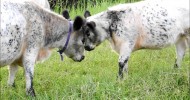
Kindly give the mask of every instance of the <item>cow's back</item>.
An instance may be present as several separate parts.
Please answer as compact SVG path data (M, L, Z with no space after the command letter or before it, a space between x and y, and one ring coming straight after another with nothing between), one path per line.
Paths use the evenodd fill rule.
M141 18L137 20L138 25L136 26L140 25L139 28L139 32L141 35L139 36L143 36L142 42L141 44L143 48L163 48L175 43L181 35L186 34L184 30L189 29L189 8L186 6L184 5L183 7L184 2L182 1L186 1L187 3L187 0L178 1L168 0L159 0L156 2L153 0L149 0L144 2L144 4L136 6L137 12L134 13L134 15L137 14L135 17ZM172 5L168 5L169 2Z

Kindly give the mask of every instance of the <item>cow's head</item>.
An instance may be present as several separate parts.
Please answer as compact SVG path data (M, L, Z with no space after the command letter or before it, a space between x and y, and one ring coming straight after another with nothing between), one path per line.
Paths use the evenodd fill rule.
M79 32L83 32L84 36L84 46L85 50L89 51L94 50L96 46L97 46L104 41L106 36L104 35L107 34L107 30L104 27L106 26L107 28L107 23L103 22L99 22L99 20L93 19L93 15L92 17L89 11L86 11L84 14L85 18L86 18L82 24L83 24L82 27L81 31Z
M83 37L83 33L81 31L80 33L83 21L81 17L76 17L74 21L71 21L69 15L68 11L64 11L63 13L63 17L65 17L69 22L70 20L71 26L69 27L72 27L72 30L69 42L68 43L67 47L64 52L65 55L70 58L74 60L75 61L81 61L85 58L84 53L84 46L83 41L84 41Z

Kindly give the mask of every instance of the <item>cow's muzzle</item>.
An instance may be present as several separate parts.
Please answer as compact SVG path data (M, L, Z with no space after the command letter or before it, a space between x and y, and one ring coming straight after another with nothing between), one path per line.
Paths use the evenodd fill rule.
M88 46L83 47L86 49L84 50L90 51L95 49L93 48L91 48Z

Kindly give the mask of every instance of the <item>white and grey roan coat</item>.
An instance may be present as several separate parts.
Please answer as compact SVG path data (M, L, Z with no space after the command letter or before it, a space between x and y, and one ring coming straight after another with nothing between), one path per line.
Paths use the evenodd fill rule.
M176 53L177 57L176 60L175 67L179 67L187 47L187 42L190 46L190 39L188 39L190 34L189 15L189 0L148 0L129 4L120 4L116 6L110 8L106 11L97 14L86 18L86 23L83 27L83 31L85 35L85 50L92 50L106 39L109 40L113 48L119 55L119 76L123 78L123 71L127 71L127 64L130 56L132 52L141 49L159 49L170 46L170 45L175 44L176 46Z
M43 61L47 59L47 57L48 59L51 54L52 50L50 49L45 48L47 49L43 48L41 48L38 54L37 60L39 61ZM50 10L50 5L48 1L49 0L30 0L36 2L37 5L38 3L38 5L47 9Z
M23 67L25 71L26 83L26 89L28 95L35 96L33 85L34 66L41 48L46 49L59 48L63 48L67 38L69 31L69 27L71 27L72 31L68 45L64 53L75 61L80 61L84 59L84 54L83 56L84 49L82 41L83 36L77 33L76 22L70 26L69 21L60 15L54 13L49 10L39 6L32 1L28 0L14 0L12 1L6 0L1 2L1 21L0 44L0 67L7 66L5 65L10 65L10 69L8 83L10 85L14 85L14 78L17 71L19 65ZM75 20L79 19L78 16Z

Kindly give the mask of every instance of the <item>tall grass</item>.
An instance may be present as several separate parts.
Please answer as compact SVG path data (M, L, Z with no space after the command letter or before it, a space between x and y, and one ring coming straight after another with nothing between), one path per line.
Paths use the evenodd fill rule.
M108 42L106 41L98 47L92 52L86 52L86 59L79 63L73 61L65 56L64 62L61 61L58 53L54 49L52 56L47 60L45 62L36 64L35 68L34 77L34 87L36 91L37 98L34 99L39 100L121 100L176 100L190 100L189 74L190 60L190 50L187 51L182 63L181 69L174 69L173 65L175 61L175 50L174 46L160 50L141 50L136 52L132 54L129 60L129 71L128 75L124 81L120 82L116 80L116 76L118 71L118 55L112 51L110 47ZM25 79L24 75L23 68L20 67L15 79L16 85L15 89L7 86L7 80L8 72L6 67L0 68L0 83L1 95L0 100L26 100L31 98L25 95ZM117 4L118 3L102 2L101 4L94 7L87 7L93 15L102 11L107 9L107 7ZM73 9L69 11L73 19L76 15L83 15L84 10L78 9Z
M110 4L119 3L128 3L140 1L141 0L49 0L50 4L50 6L51 8L59 13L61 13L63 8L66 9L73 9L77 10L75 9L85 10L89 7L102 6L102 3L106 3L105 2Z

